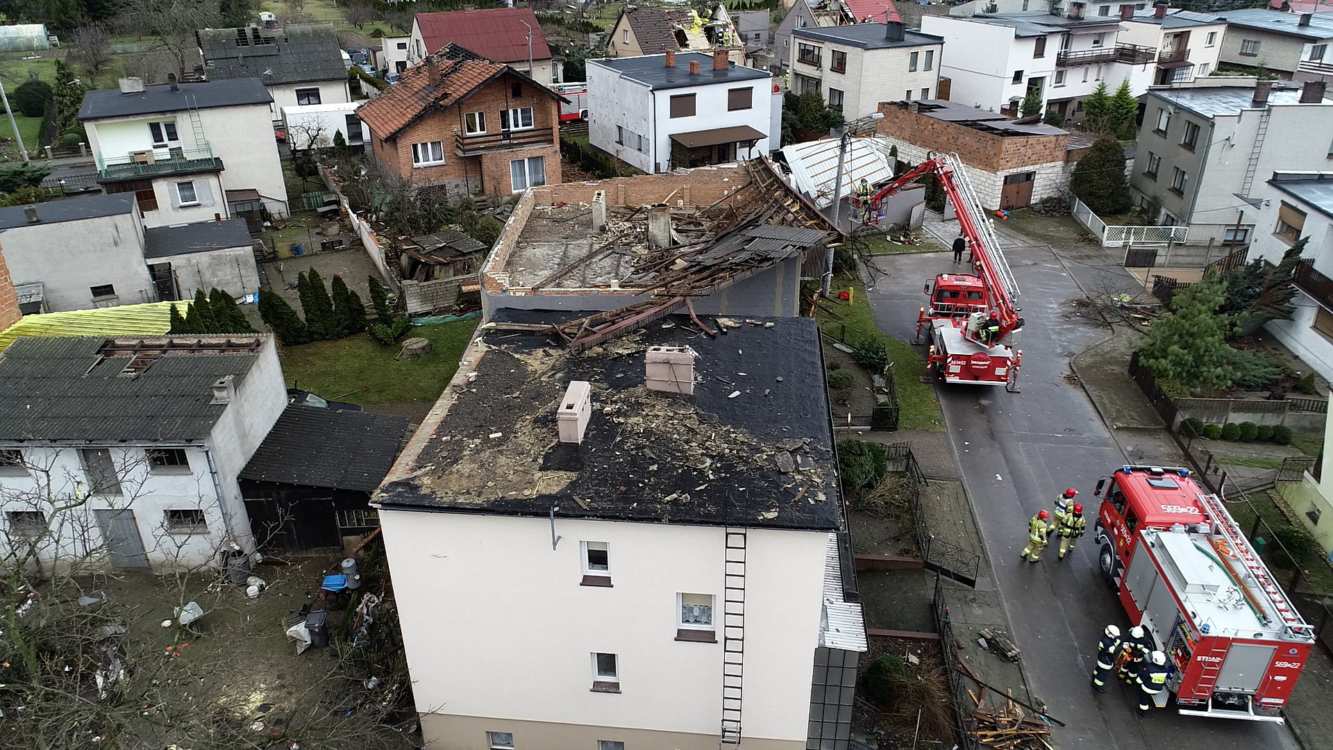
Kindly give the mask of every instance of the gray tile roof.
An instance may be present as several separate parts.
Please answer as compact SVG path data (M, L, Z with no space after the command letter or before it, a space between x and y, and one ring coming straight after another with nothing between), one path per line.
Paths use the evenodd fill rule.
M243 479L292 485L371 492L377 487L389 470L408 431L409 421L402 417L290 404L282 414L240 475Z
M797 29L793 32L796 37L821 41L846 44L864 49L881 49L939 44L943 43L943 37L911 31L906 31L902 40L886 39L885 23L862 23L854 25Z
M252 29L207 29L196 32L205 62L205 73L210 80L245 78L259 78L267 85L345 79L347 75L336 33L332 25L298 25L275 31L259 29L257 38ZM238 34L244 34L249 44L238 46ZM255 44L256 38L266 43Z
M204 440L227 406L212 404L212 384L222 376L234 375L238 387L259 356L253 354L203 354L162 356L132 378L121 374L131 357L125 356L103 357L97 353L108 339L99 337L19 337L0 356L0 441L144 441L183 442Z
M119 194L93 195L67 198L39 203L0 208L0 231L28 226L35 226L28 221L25 212L26 208L36 208L40 225L104 217L129 213L133 210L134 198L133 193L120 193Z
M768 72L742 66L731 66L722 70L713 70L713 55L701 52L676 53L676 65L671 68L665 67L663 54L632 57L608 58L589 61L615 70L625 78L642 83L655 90L765 79L771 77ZM689 65L691 61L699 63L700 73L694 77L689 74Z
M1223 87L1172 88L1150 89L1149 94L1154 95L1208 118L1221 115L1234 115L1245 109L1256 109L1252 103L1254 87L1227 86ZM1281 88L1281 83L1275 83L1268 99L1268 105L1289 105L1300 104L1301 88ZM1333 104L1326 98L1321 104ZM1311 103L1303 106L1317 106Z
M1229 25L1241 28L1252 29L1299 38L1304 40L1311 41L1333 38L1333 17L1317 13L1313 15L1308 25L1304 27L1298 26L1301 16L1297 14L1259 9L1245 9L1217 13L1224 18Z
M1154 9L1150 8L1134 13L1133 21L1138 22L1158 25L1167 30L1186 28L1204 25L1223 24L1227 21L1219 15L1176 9L1171 9L1161 18L1157 18Z
M171 227L149 228L145 230L145 258L159 258L222 249L251 246L252 242L245 220L237 217L220 222L212 221L199 222Z
M83 120L183 111L192 106L199 109L262 104L267 105L273 100L260 81L254 77L202 82L182 83L174 88L168 84L145 86L143 92L123 93L117 89L94 90L85 93L77 118Z
M1275 173L1268 183L1277 189L1301 201L1311 208L1333 219L1333 172L1312 173L1308 172L1297 173Z

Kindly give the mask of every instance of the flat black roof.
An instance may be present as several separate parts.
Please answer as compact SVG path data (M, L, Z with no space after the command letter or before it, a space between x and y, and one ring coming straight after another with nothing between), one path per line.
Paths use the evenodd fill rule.
M214 250L251 246L252 242L245 220L239 217L220 221L206 221L170 227L149 228L145 230L145 258L160 258Z
M0 230L104 217L129 213L134 210L134 195L130 193L80 196L38 203L0 208ZM38 221L35 223L28 221L26 210L36 209Z
M811 318L735 319L739 325L712 339L699 331L687 316L672 316L574 355L542 334L495 330L483 333L484 350L469 349L469 357L480 356L466 388L450 386L442 398L452 400L439 423L427 423L413 440L417 453L380 488L375 500L385 507L545 517L557 506L559 516L635 521L822 530L840 530L843 520L819 331ZM645 387L645 351L656 346L690 346L697 354L693 398L651 391ZM581 445L559 443L556 410L571 380L591 383L592 415ZM544 324L569 319L579 313L501 310L496 321Z
M590 62L613 69L628 79L643 83L655 90L766 79L770 77L770 73L742 66L731 66L721 70L713 70L713 55L699 52L676 52L675 67L665 67L665 55L651 55L631 57L597 59ZM699 63L700 73L693 76L689 74L689 65L691 61Z
M939 44L943 44L943 37L912 31L904 32L903 40L886 39L886 23L862 23L853 25L794 29L793 34L799 38L808 38L826 42L842 43L865 49L881 49Z
M258 78L234 78L203 82L181 83L174 88L168 84L145 86L142 92L124 93L117 89L92 90L85 94L77 118L85 120L179 111L192 107L200 109L259 104L268 105L273 100Z
M409 420L403 417L292 404L286 408L239 476L252 481L356 491L371 492L377 487L389 470L407 433Z

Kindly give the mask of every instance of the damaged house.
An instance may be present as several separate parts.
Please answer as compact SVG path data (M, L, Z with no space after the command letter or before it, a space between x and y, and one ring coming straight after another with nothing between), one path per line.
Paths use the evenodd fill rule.
M630 57L692 51L708 53L723 50L731 63L745 64L745 47L725 6L719 3L706 18L693 8L665 8L625 6L607 37L606 56L611 57Z

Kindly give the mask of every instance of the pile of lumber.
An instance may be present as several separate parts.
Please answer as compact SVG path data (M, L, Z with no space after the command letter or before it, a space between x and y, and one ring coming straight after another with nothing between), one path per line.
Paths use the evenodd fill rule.
M1053 750L1053 746L1048 740L1051 733L1050 727L1040 720L1029 718L1019 706L1010 701L1005 707L996 709L978 707L973 713L969 733L981 746L1001 750Z

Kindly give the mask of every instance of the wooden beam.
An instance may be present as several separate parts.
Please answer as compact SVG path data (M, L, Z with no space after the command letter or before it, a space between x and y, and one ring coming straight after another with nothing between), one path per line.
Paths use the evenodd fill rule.
M940 634L931 632L875 628L866 627L866 633L868 637L877 638L896 638L909 640L926 641L940 641Z

